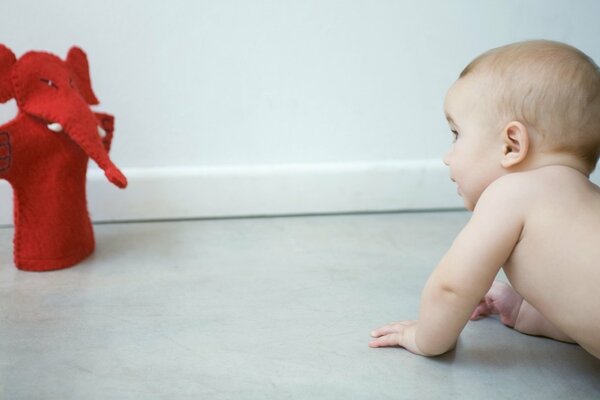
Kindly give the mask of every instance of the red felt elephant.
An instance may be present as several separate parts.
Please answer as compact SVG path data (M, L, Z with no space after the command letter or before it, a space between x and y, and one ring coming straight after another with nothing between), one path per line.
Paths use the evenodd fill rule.
M91 86L87 57L81 49L73 46L64 61L54 55L44 52L29 52L17 59L10 49L0 44L0 103L15 98L19 111L15 118L0 126L0 178L10 181L14 196L14 259L17 267L24 270L44 271L70 267L88 256L94 251L94 235L86 204L86 176L88 159L92 158L104 171L107 178L118 187L123 188L128 184L126 178L110 159L108 153L112 139L114 118L110 115L92 112L90 105L99 104Z

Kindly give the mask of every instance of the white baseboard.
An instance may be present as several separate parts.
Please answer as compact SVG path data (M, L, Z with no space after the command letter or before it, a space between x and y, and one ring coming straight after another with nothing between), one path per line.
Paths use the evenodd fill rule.
M456 194L455 186L450 182L447 169L440 160L418 160L414 161L377 162L220 167L196 167L141 169L127 169L123 170L129 181L128 189L119 190L105 179L101 170L91 169L88 174L88 204L93 221L105 221L279 215L299 214L462 208L462 201ZM9 185L4 181L0 187L0 224L12 224L12 193Z
M406 210L419 210L463 208L462 200L457 196L455 186L449 179L447 168L438 160L417 160L413 161L275 165L257 166L124 169L130 184L124 191L107 182L101 170L91 169L88 174L88 204L93 221L109 221L232 217L359 212L376 212ZM0 225L12 224L12 193L7 181L0 181ZM593 181L600 184L600 170L591 175Z

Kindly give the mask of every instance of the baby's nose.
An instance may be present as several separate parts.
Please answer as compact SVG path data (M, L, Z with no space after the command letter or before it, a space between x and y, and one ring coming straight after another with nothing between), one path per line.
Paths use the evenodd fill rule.
M444 155L443 160L443 161L446 166L449 166L450 162L450 154L451 152L449 151Z

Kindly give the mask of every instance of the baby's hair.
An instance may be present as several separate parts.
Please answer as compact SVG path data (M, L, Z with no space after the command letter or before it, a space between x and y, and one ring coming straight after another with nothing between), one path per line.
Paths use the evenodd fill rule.
M593 171L600 155L600 70L591 58L579 50L564 43L542 40L535 40L516 43L496 48L482 54L472 61L461 73L459 79L467 76L480 74L489 79L488 89L493 97L492 103L498 105L498 109L493 110L500 119L499 123L506 123L515 120L522 122L540 138L540 151L568 152L581 158L589 166L589 172Z

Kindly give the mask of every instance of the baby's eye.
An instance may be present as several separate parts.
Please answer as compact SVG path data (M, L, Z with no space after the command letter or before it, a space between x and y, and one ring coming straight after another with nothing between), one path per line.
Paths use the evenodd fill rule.
M457 138L458 140L458 135L459 135L457 131L452 129L451 128L451 132L453 135L453 142L456 142Z

